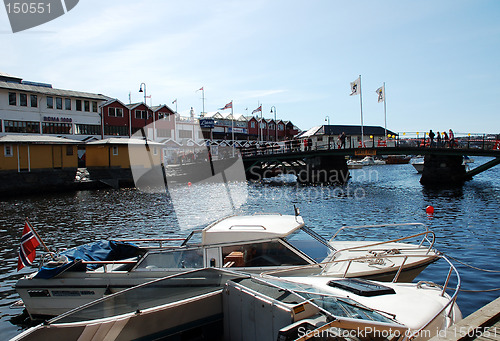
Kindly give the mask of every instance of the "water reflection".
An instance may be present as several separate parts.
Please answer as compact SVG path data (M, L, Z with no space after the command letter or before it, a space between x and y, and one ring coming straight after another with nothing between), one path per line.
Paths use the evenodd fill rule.
M341 225L381 224L385 223L424 222L437 234L436 249L479 267L500 270L497 260L500 256L499 243L500 167L493 168L479 175L461 188L453 190L433 190L422 187L411 165L395 165L374 167L370 177L355 177L344 187L316 186L290 186L280 187L249 184L247 202L237 209L235 213L250 214L258 212L274 212L293 215L293 204L298 205L307 224L328 239ZM102 239L145 237L183 237L189 232L179 226L174 206L169 197L161 193L145 193L132 189L85 191L18 198L1 201L0 230L0 258L2 262L0 269L0 332L6 339L18 333L19 328L8 320L19 312L8 307L19 298L12 287L21 275L31 271L24 268L20 273L16 272L18 246L24 219L28 216L51 249L64 248ZM464 289L491 289L499 286L499 274L479 272L457 264L462 277ZM484 293L461 293L457 301L465 316L500 295L499 291ZM372 239L393 237L395 232L390 229L371 234L351 232L345 236L352 239ZM442 278L437 276L442 266L437 264L424 271L419 278L439 282ZM210 211L202 212L196 210L196 202L193 202L189 211L204 219L206 225L212 218ZM426 205L433 205L436 210L431 218L425 212ZM193 186L189 188L196 198L197 191L207 190L200 186ZM212 198L211 209L215 212L219 207Z

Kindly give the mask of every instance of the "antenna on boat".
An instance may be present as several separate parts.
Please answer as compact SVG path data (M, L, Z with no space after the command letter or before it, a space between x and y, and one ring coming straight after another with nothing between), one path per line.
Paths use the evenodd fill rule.
M298 207L296 207L295 203L293 206L294 208L294 212L295 216L299 216L300 215L300 211Z

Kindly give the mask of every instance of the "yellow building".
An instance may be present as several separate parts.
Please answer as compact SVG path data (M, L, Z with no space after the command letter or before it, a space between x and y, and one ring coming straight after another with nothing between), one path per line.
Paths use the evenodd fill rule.
M7 135L0 138L0 196L7 196L19 194L38 193L44 193L48 191L60 191L76 188L75 177L78 164L78 145L81 141L67 139L49 136L29 135Z
M94 141L86 143L86 166L90 174L91 179L98 180L114 187L118 187L124 185L132 185L134 182L132 171L142 173L152 169L157 168L161 165L163 152L165 145L158 143L148 141L146 146L144 139L126 138L110 138L102 140Z
M32 172L36 170L59 169L76 169L78 164L77 145L82 142L73 140L49 136L23 135L7 135L0 138L0 144L3 150L0 153L0 171Z

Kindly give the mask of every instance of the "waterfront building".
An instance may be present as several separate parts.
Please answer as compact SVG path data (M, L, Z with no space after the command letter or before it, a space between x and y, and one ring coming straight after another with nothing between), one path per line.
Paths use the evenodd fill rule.
M298 132L298 128L288 121L261 118L228 113L218 111L199 115L204 123L200 130L200 120L196 118L192 108L190 117L181 117L166 105L150 106L142 102L138 103L125 104L118 99L99 94L70 90L54 89L51 84L30 82L0 72L0 135L11 134L27 134L57 136L64 136L83 141L89 141L114 137L131 137L147 124L147 128L144 132L149 139L160 142L173 141L181 144L185 143L200 144L204 138L221 142L229 140L244 141L279 141L292 139Z
M100 105L109 99L105 95L70 90L54 89L51 84L30 82L4 73L0 73L0 134L28 134L58 136L65 136L79 140L86 140L93 137L98 139L101 135L101 126Z
M57 190L74 187L75 177L78 164L78 155L77 148L81 141L50 136L11 134L0 137L0 195L16 193L27 193Z
M93 141L86 143L86 167L89 172L92 179L97 180L116 187L126 184L133 184L132 168L146 170L160 165L162 161L164 145L150 141L148 143L149 152L147 151L144 140L139 138L108 138L101 140Z
M312 143L312 146L326 147L335 148L339 143L339 136L344 132L346 136L346 147L361 147L361 126L357 125L323 125L314 127L297 135L296 139L311 139ZM379 146L386 145L385 134L386 132L384 128L379 126L363 126L364 144L365 147ZM393 136L397 136L399 135L389 130L387 130L387 134Z

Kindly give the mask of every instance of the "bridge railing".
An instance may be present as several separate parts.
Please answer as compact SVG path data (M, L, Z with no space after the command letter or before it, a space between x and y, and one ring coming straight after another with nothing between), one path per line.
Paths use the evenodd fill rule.
M242 157L249 156L264 155L297 152L303 152L338 149L373 148L382 148L386 147L397 148L417 147L424 148L446 148L469 149L492 150L500 150L500 137L495 135L462 133L455 134L454 139L450 140L439 140L435 138L431 141L427 133L422 134L414 133L400 133L399 136L391 137L387 139L371 136L364 139L363 143L356 137L347 137L343 145L335 138L323 137L320 139L308 139L290 140L278 142L260 142L247 147L243 147L240 149Z

